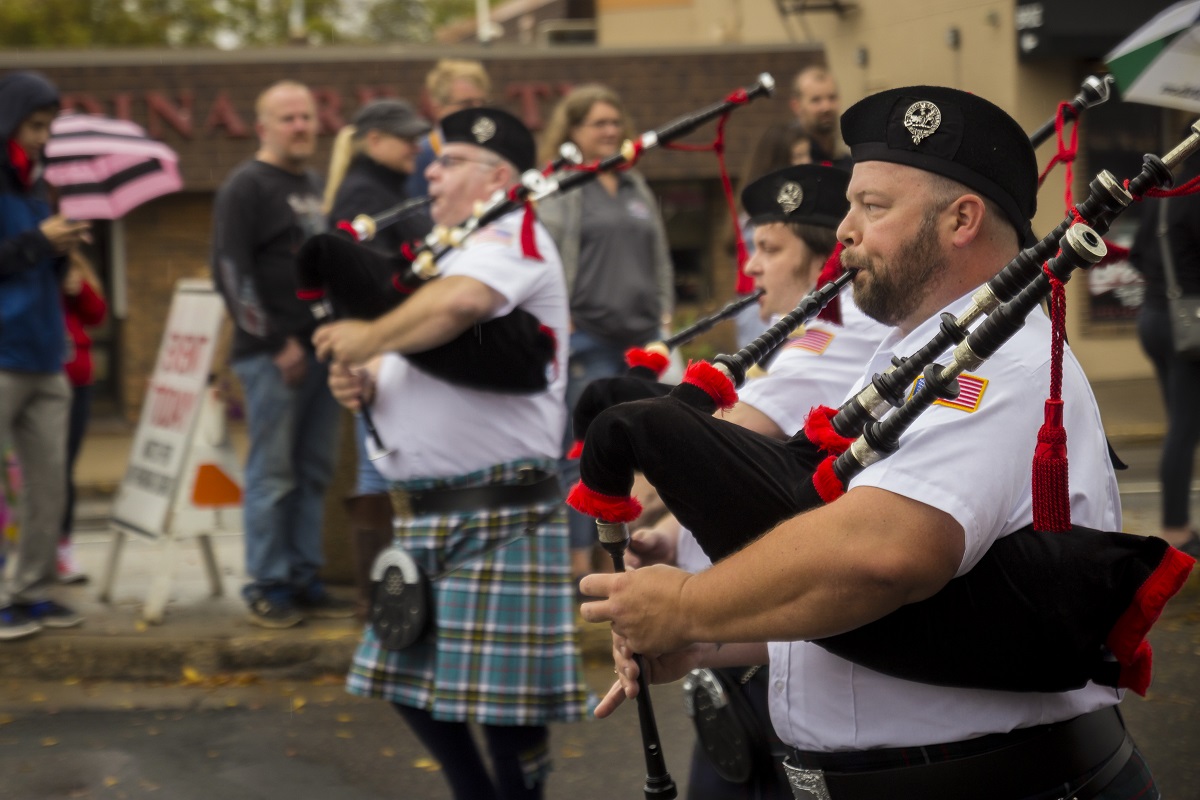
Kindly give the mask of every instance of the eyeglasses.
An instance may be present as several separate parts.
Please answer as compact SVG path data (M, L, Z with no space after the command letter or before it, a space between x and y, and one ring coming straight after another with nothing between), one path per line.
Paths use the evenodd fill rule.
M499 161L491 159L479 159L456 155L443 154L435 157L432 161L445 170L449 170L461 165L468 163L475 163L490 167L498 166Z
M615 128L619 129L624 127L622 121L618 119L603 119L590 122L581 123L581 127L597 129L610 128Z

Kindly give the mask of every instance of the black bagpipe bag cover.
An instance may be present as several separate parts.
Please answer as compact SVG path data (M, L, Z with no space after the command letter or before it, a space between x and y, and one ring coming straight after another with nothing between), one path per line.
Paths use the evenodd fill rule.
M548 367L555 357L555 336L534 316L520 308L508 314L474 326L447 343L423 352L406 354L408 360L423 371L456 385L504 393L531 393L545 390L548 385ZM392 278L408 271L408 261L399 254L385 256L357 242L342 232L318 234L307 240L297 255L298 283L301 289L323 289L333 308L336 318L375 319L403 302L411 292L397 289Z
M1064 533L1043 533L1028 527L998 540L971 570L925 600L909 604L863 627L814 642L839 656L882 673L924 683L985 689L1057 692L1081 687L1090 680L1143 692L1149 683L1150 653L1144 638L1165 604L1183 584L1195 561L1157 538L1076 528ZM599 414L590 426L580 461L582 485L600 494L617 497L630 493L634 471L642 471L665 503L715 563L785 520L822 504L811 477L825 455L801 433L782 443L711 416L698 388L682 384L666 397L622 403Z

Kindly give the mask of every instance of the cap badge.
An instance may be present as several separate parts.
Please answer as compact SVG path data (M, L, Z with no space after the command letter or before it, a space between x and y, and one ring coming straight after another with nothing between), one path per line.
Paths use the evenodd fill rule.
M908 108L904 115L903 124L911 135L914 144L919 144L925 138L933 134L939 128L942 117L940 109L930 101L917 101Z
M776 201L785 214L789 214L795 211L801 204L803 200L803 191L801 186L797 183L792 181L788 181L781 186L777 195Z
M496 133L497 129L496 123L489 117L479 117L472 125L471 132L477 143L481 144L493 138Z

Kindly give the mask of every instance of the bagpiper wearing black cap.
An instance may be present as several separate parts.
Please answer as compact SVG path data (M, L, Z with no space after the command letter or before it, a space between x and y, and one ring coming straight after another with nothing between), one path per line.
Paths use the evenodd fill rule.
M1060 692L1000 691L919 683L850 663L812 640L857 629L944 588L952 579L970 572L994 542L1032 524L1031 460L1043 414L1042 396L1028 387L1049 384L1050 322L1035 313L976 373L959 376L959 396L938 400L908 427L895 454L864 467L836 500L783 522L704 572L693 575L665 568L585 577L580 590L603 600L582 606L588 622L610 622L627 652L671 654L687 649L688 665L721 666L770 662L770 713L777 733L792 749L787 765L794 796L801 800L874 800L881 797L1016 800L1057 797L1115 800L1160 796L1116 709L1121 693L1093 683ZM870 96L846 111L841 127L856 161L847 192L851 208L837 230L858 307L895 327L860 373L862 383L924 346L937 334L942 313L957 317L970 305L972 293L1016 256L1033 210L1037 173L1026 136L1007 114L984 99L955 89L910 86ZM1063 367L1064 424L1070 443L1070 514L1074 524L1100 530L1121 530L1120 501L1100 418L1086 377L1068 350ZM620 684L596 710L604 717L634 685L637 663L619 655ZM652 662L653 680L666 682L680 676L665 656Z
M397 449L374 463L391 484L396 539L373 564L374 595L370 621L347 678L350 693L390 700L440 764L457 797L518 796L541 791L550 766L548 723L584 720L585 688L575 639L566 526L556 468L563 426L568 332L567 295L558 253L541 223L518 211L477 230L439 263L441 276L422 285L404 303L373 322L340 321L321 327L313 337L319 355L332 360L330 387L341 403L353 409L366 397L383 440ZM534 158L533 136L514 116L496 108L475 108L448 115L442 122L441 152L427 170L434 223L456 226L497 192L510 192ZM556 338L556 354L543 391L513 394L452 384L404 357L442 344L518 308L532 314ZM472 739L471 722L481 728L494 768L490 775Z
M850 173L834 167L800 164L769 173L742 189L742 205L754 227L755 250L744 270L766 294L759 301L765 316L777 316L791 311L822 279L838 270L835 230L849 208L846 193ZM800 431L809 408L820 405L837 406L847 395L888 329L857 310L848 285L839 295L840 322L815 319L788 340L770 362L767 374L750 372L736 405L719 416L727 421L783 442ZM698 736L688 788L705 796L749 796L775 798L791 796L781 762L785 752L769 721L768 700L770 693L767 669L694 670L684 682L685 706L716 711L693 714ZM681 528L676 545L677 565L695 573L710 563L689 530ZM641 545L651 547L665 525L660 522L652 530L639 533Z

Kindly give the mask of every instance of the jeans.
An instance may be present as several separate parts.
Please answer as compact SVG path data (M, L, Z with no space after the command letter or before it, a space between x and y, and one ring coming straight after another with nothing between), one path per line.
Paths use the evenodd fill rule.
M61 531L61 540L68 541L73 527L76 496L76 488L74 478L74 467L82 447L90 416L93 387L89 385L72 386L72 392L67 439L66 502Z
M246 569L251 581L242 590L248 601L264 595L276 602L286 602L297 593L322 592L316 575L323 564L322 541L324 494L333 473L340 408L327 388L327 368L309 353L304 380L296 387L286 386L270 355L262 354L238 359L231 365L243 388L248 416L249 452L245 469L243 510Z
M66 452L67 427L70 401L70 387L64 373L23 373L0 370L0 455L11 441L21 466L24 486L21 531L16 550L16 571L6 578L4 571L0 569L0 609L13 602L32 603L44 600L56 577L56 553L65 501Z
M582 331L576 331L570 335L570 353L566 393L567 421L564 436L563 453L569 451L574 442L571 418L575 407L588 384L597 379L623 374L627 368L624 355L626 348L605 342ZM567 509L571 548L575 550L589 549L596 544L596 529L594 519L572 509ZM565 493L579 480L579 465L577 460L563 458L560 463L560 477Z
M1162 527L1186 527L1190 520L1190 490L1193 474L1193 460L1200 438L1200 361L1184 359L1174 355L1170 322L1166 309L1143 305L1138 321L1138 332L1141 346L1153 363L1160 387L1167 416L1167 430L1163 442L1159 471L1162 493Z
M355 493L359 495L381 493L386 493L389 488L389 481L380 474L368 456L367 448L365 443L369 435L365 423L360 415L355 415L355 432L356 450L358 455ZM390 446L385 438L384 444Z

